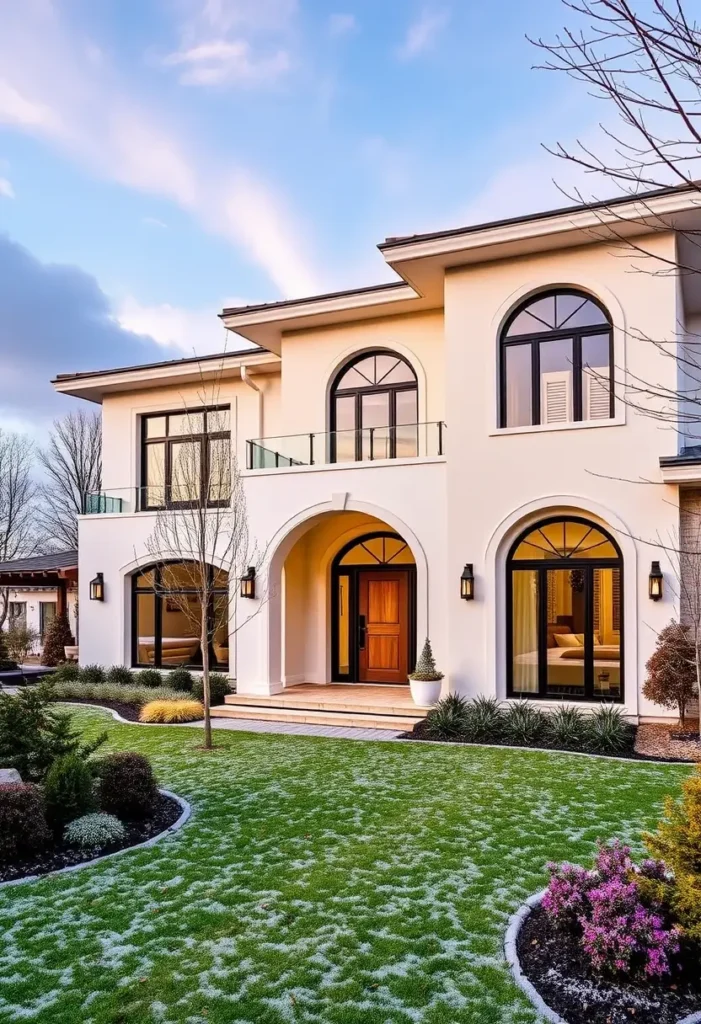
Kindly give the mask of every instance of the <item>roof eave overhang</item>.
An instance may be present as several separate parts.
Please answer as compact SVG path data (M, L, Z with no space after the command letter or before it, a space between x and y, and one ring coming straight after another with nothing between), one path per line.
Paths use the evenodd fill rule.
M279 357L271 352L252 349L250 354L244 353L233 356L224 355L219 359L188 360L149 367L141 367L55 378L52 382L55 390L60 393L94 402L101 403L104 395L148 389L155 386L179 386L219 378L224 379L240 375L241 366L256 367L259 373L274 370L279 366Z

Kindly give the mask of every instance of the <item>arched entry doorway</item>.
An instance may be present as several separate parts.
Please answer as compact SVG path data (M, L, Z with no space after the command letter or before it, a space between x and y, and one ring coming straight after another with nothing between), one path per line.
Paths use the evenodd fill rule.
M622 701L624 696L623 673L623 560L619 546L603 526L582 516L550 516L522 532L511 545L506 564L507 653L507 696L512 697L577 699L591 701Z
M412 670L416 645L416 565L411 549L399 534L386 530L377 530L358 537L344 545L333 560L331 577L332 677L334 681L385 684L406 684L408 673Z

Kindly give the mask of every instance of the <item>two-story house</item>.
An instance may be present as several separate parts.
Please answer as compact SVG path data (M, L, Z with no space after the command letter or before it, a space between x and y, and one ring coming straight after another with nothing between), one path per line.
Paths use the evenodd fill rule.
M676 189L590 208L573 208L455 230L386 240L379 249L399 279L394 283L291 301L223 310L223 324L257 346L216 356L57 377L56 390L103 405L103 493L80 523L81 662L169 667L201 664L200 640L153 578L162 569L148 544L157 510L174 490L179 445L195 445L197 460L236 458L244 485L250 529L267 555L246 626L232 629L240 581L218 575L212 659L235 678L239 694L270 695L299 683L403 684L427 635L451 690L553 701L619 701L630 716L660 716L640 691L658 630L680 609L669 539L679 530L680 503L698 501L701 461L670 424L632 409L626 393L632 380L676 391L679 365L654 343L681 344L701 314L701 295L693 276L668 273L677 256L679 227L701 219L698 193ZM219 380L217 407L202 411L196 399L201 382ZM89 581L101 573L105 600L90 601ZM661 398L649 395L650 414Z

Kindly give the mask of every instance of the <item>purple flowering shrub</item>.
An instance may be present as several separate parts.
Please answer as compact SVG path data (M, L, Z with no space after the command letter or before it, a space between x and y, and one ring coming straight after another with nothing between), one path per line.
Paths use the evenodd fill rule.
M660 905L644 897L636 881L638 877L656 880L666 879L666 867L661 861L646 860L637 869L631 858L629 847L616 840L609 844L599 843L594 867L589 870L570 864L549 864L550 881L542 902L543 909L557 928L577 933L583 951L593 970L600 973L619 974L643 979L660 978L672 972L680 950L680 933L678 928L670 925Z

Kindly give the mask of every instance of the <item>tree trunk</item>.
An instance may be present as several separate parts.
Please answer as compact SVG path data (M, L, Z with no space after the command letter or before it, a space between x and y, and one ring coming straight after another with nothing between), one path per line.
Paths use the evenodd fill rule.
M209 636L207 614L208 602L202 601L201 642L203 664L203 696L204 718L204 746L206 750L212 748L212 739L210 709L210 681L209 676L210 672L209 657Z

